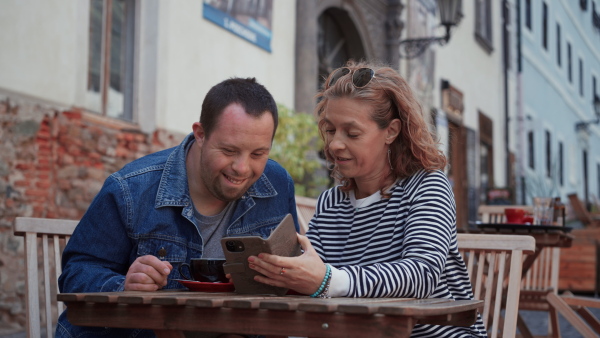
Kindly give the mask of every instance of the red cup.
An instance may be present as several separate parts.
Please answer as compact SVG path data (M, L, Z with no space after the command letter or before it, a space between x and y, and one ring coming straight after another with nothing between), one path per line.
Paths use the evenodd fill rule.
M504 211L506 218L506 222L509 223L520 224L524 223L525 211L524 209L514 208L506 208Z

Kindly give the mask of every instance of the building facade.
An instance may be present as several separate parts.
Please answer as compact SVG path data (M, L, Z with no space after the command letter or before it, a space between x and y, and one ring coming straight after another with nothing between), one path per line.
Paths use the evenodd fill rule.
M10 0L0 2L0 117L0 304L0 328L10 331L22 330L24 323L23 241L11 234L15 216L80 219L107 176L140 156L178 144L199 118L203 98L211 86L229 77L254 77L271 91L277 102L300 113L312 113L315 105L314 95L327 74L350 59L378 60L399 70L417 94L450 162L447 171L456 197L458 228L470 228L478 205L493 203L500 197L502 203L526 204L536 195L562 196L574 192L589 202L600 195L600 124L575 124L596 120L592 103L600 94L600 2L596 0L486 0L462 1L462 20L453 30L448 45L431 45L417 58L405 58L399 45L403 39L444 35L440 29L435 0L376 0L222 1L96 0L86 1Z
M511 147L519 159L516 171L521 179L521 200L526 202L533 196L545 195L566 197L568 193L575 193L589 204L600 195L600 127L599 123L577 124L581 122L594 121L597 117L594 107L594 100L600 101L600 4L598 0L567 1L561 0L521 0L519 4L520 14L520 32L517 47L518 55L517 84L520 101L515 119L518 123L511 131Z
M497 188L508 188L511 183L507 177L506 160L508 156L504 138L506 125L507 104L505 91L503 22L503 1L463 1L462 6L463 19L453 31L450 42L446 45L436 50L436 65L434 98L435 106L435 122L449 160L448 176L452 184L457 203L457 224L459 228L469 228L469 222L476 221L478 204L489 204L488 193Z

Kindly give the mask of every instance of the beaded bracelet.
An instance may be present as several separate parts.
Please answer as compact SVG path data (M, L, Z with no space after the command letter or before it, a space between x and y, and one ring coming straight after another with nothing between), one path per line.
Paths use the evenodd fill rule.
M328 279L324 289L321 294L316 297L320 298L331 298L330 294L329 296L329 291L330 283L332 275L330 274L329 278Z
M329 264L325 264L326 266L326 273L322 282L320 286L316 292L314 294L310 295L310 297L315 298L321 295L325 289L326 288L328 289L331 276L331 269Z

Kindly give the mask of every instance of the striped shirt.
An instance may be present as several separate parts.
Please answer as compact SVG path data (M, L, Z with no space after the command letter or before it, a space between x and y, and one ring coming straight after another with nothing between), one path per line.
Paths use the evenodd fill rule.
M440 171L421 171L408 178L397 181L390 191L392 196L388 199L382 199L361 208L355 208L349 195L334 187L324 192L319 196L314 217L310 220L307 236L323 261L347 273L350 279L350 285L347 297L445 298L456 300L474 299L466 267L457 249L455 204L452 191L446 176ZM487 337L480 315L477 321L472 327L461 327L426 325L415 325L412 337Z

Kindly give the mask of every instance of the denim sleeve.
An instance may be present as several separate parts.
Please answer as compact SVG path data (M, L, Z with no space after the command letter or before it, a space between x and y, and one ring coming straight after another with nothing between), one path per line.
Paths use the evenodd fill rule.
M59 291L65 293L76 292L95 292L122 291L124 287L125 276L130 265L132 257L133 245L127 234L127 204L119 181L111 175L105 182L101 190L95 198L77 226L62 255L62 273L59 279Z

